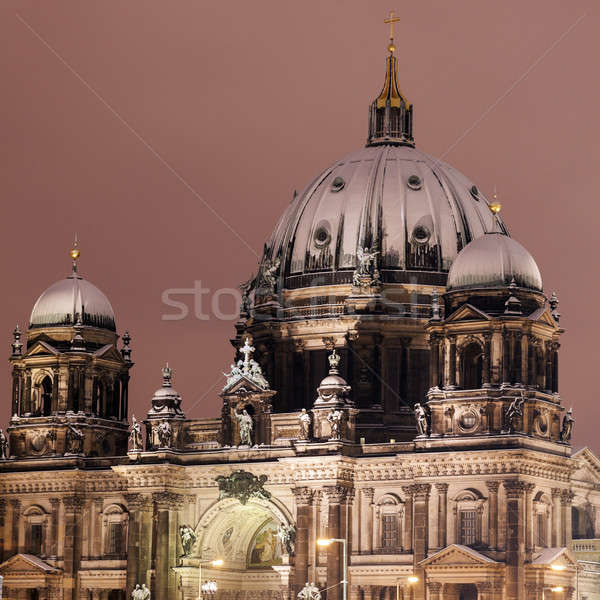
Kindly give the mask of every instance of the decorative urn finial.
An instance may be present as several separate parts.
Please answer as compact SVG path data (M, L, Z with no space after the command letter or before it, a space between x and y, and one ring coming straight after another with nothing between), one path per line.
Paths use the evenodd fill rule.
M341 358L339 354L338 355L335 346L332 352L329 356L328 359L330 367L329 374L338 374L339 372L338 368Z
M121 350L121 354L123 358L126 362L131 362L131 353L132 351L130 345L131 337L127 329L122 336L123 346Z
M169 366L167 361L165 366L162 370L163 383L163 387L172 387L172 370Z
M22 335L18 324L17 324L13 332L13 338L14 340L11 345L12 347L12 356L22 356L22 348L23 344L20 340Z

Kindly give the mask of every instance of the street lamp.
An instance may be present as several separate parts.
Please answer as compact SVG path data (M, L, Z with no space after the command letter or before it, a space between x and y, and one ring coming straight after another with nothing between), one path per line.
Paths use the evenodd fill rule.
M406 579L406 580L409 585L413 585L419 581L418 577L414 575L409 575ZM397 579L396 592L396 600L400 600L400 585L401 579Z
M335 542L342 543L343 547L343 578L341 582L343 591L343 600L347 600L347 587L348 583L347 576L347 540L344 538L331 538L329 539L318 539L317 542L318 546L326 547L330 545Z
M202 583L202 565L209 564L214 567L218 567L223 566L224 563L223 559L216 559L214 560L199 560L198 565L198 575L199 579L198 592L198 600L202 600L203 596Z

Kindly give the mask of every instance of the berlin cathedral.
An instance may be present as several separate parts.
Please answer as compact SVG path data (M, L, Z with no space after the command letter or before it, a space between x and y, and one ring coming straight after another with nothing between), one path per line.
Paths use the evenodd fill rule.
M128 404L130 370L134 367L130 334L118 330L109 298L80 274L79 251L75 246L71 274L47 288L35 302L27 329L14 331L10 363L12 371L11 416L0 435L0 569L4 598L10 600L296 600L600 600L600 460L587 448L573 453L570 440L575 418L560 397L558 381L561 328L557 296L544 293L541 274L532 255L510 235L499 214L501 207L455 168L415 149L412 106L399 89L393 39L388 48L383 88L369 107L367 144L324 169L292 200L265 245L257 276L246 283L232 341L235 348L221 394L221 413L212 418L188 419L168 366L142 420L129 419Z

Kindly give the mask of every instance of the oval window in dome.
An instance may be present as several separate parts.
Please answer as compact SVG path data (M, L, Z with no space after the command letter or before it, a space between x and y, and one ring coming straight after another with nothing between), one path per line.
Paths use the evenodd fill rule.
M321 248L329 244L331 240L331 236L329 228L329 224L326 222L320 222L317 226L313 235L314 243L316 247Z
M431 232L426 226L422 225L416 225L413 230L412 234L412 238L415 243L420 244L426 244L429 240L431 236Z
M421 189L422 185L422 179L417 175L414 174L408 177L407 183L408 187L409 187L414 190L418 190Z
M477 200L479 200L479 191L477 187L478 186L473 185L470 189L470 192L473 197Z
M338 176L336 177L335 177L332 183L331 188L333 192L338 192L344 188L345 184L345 182L343 178L339 176Z

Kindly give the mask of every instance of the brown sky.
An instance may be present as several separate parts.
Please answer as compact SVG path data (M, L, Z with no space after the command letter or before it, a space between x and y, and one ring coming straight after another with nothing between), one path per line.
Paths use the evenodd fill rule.
M561 349L561 390L566 406L575 406L575 444L600 449L596 372L599 367L597 304L600 294L597 261L599 215L600 85L596 66L600 50L598 4L590 0L502 0L422 0L397 6L383 1L228 1L3 1L0 5L0 120L1 124L0 187L3 211L0 236L4 292L0 299L0 330L5 332L6 356L15 322L26 327L32 304L43 289L69 271L67 253L76 230L82 243L81 271L112 299L120 332L129 327L133 338L132 409L143 416L160 381L160 366L168 359L189 417L217 415L221 373L230 362L233 321L219 319L166 321L160 315L173 312L160 301L166 288L190 288L196 279L212 290L235 287L256 269L256 256L292 194L333 161L365 143L368 105L382 84L387 30L381 21L390 8L402 9L397 41L401 87L414 106L416 146L455 165L489 194L496 183L510 233L532 252L542 271L546 292L558 291L566 332ZM1 421L6 424L9 402L9 368L3 380L5 404Z

